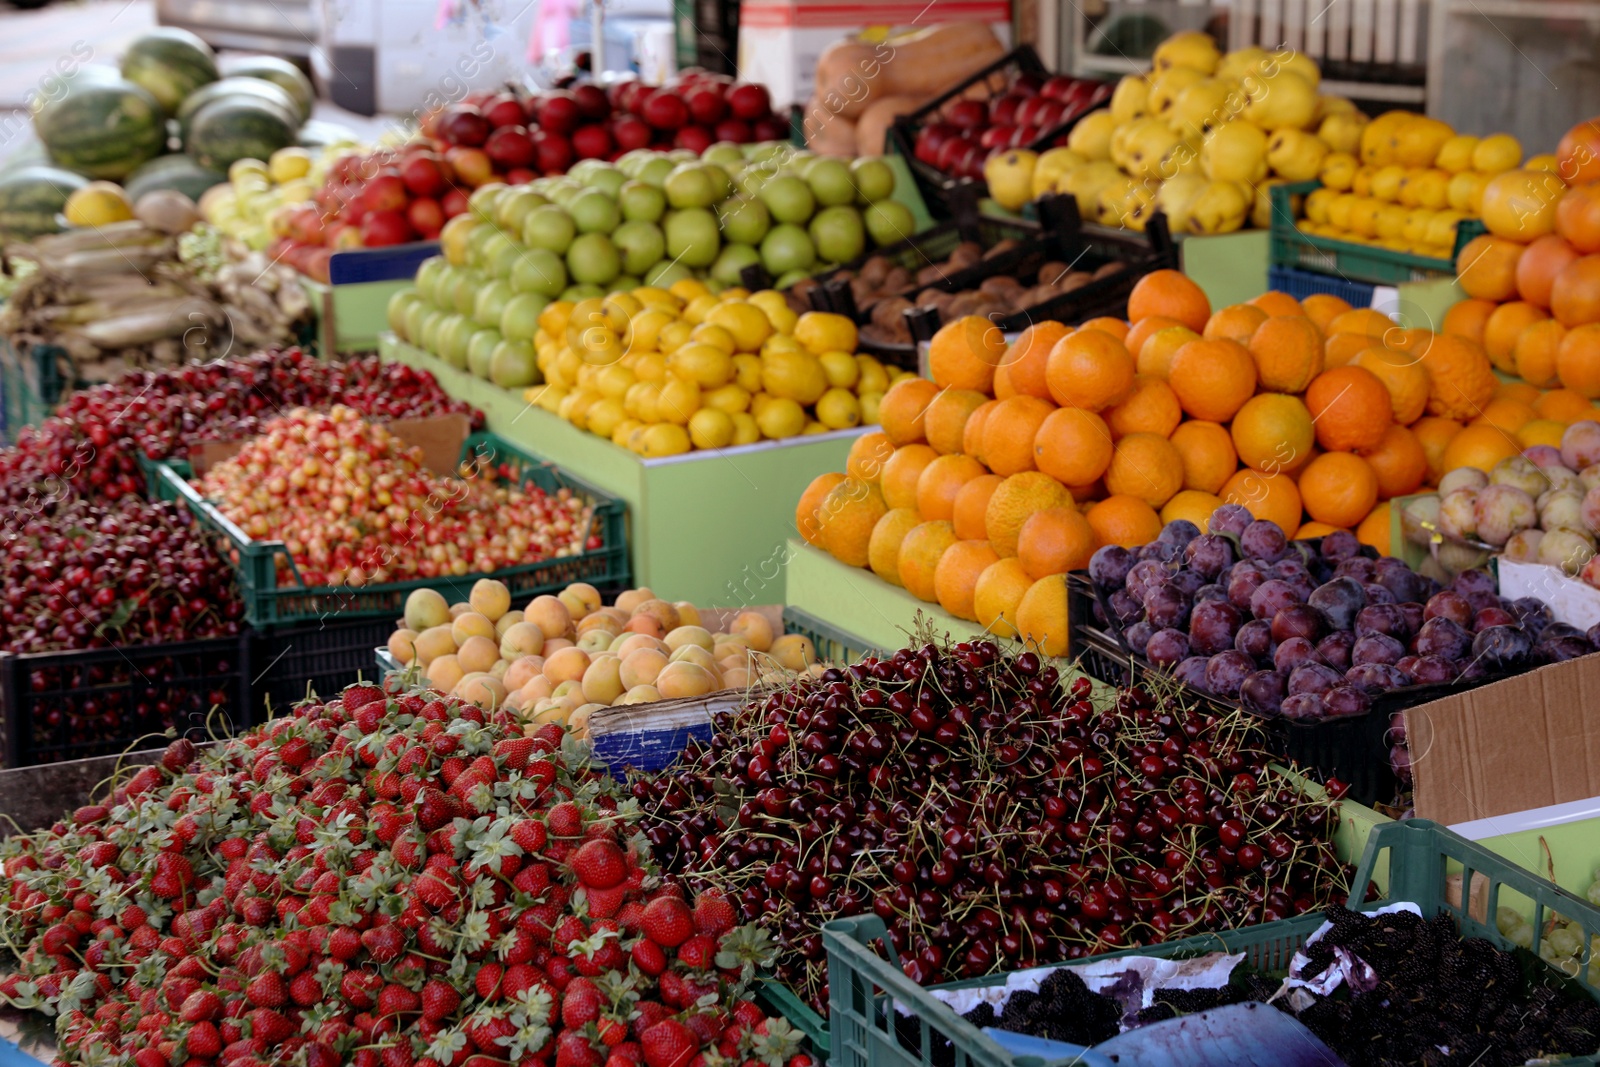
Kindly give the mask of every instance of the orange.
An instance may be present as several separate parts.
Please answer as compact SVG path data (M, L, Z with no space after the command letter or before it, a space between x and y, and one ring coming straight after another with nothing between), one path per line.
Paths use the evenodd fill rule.
M1399 352L1414 353L1424 349L1434 336L1432 330L1421 328L1404 328L1397 326L1385 333L1383 344L1387 347Z
M1295 540L1303 540L1322 537L1344 528L1333 526L1327 523L1311 521L1304 523L1291 537Z
M1347 333L1360 333L1379 341L1396 325L1388 316L1372 308L1357 308L1339 315L1329 322L1325 330L1326 334Z
M973 602L976 621L992 634L1004 638L1018 637L1017 614L1021 601L1034 582L1017 559L1005 559L994 562L980 574L974 590Z
M1180 348L1173 358L1168 379L1184 410L1194 418L1225 423L1256 390L1256 368L1249 351L1237 342L1225 340L1193 341Z
M1067 601L1066 579L1064 575L1052 575L1039 580L1030 586L1017 605L1016 624L1019 639L1043 657L1062 657L1068 654L1069 634L1066 609Z
M819 509L830 491L846 479L846 475L836 472L829 472L816 476L802 494L796 508L796 530L808 544L822 547Z
M1121 437L1131 433L1146 432L1168 437L1182 419L1182 411L1175 393L1165 381L1155 377L1136 375L1133 392L1123 401L1106 412L1106 421L1114 437Z
M1135 362L1119 339L1102 331L1081 329L1057 342L1049 357L1046 372L1050 397L1061 407L1079 407L1098 412L1119 403L1131 393L1134 384Z
M1356 356L1350 365L1367 370L1377 377L1388 392L1393 420L1403 425L1415 422L1424 413L1431 390L1431 382L1427 371L1415 354L1398 352L1381 346L1371 346Z
M866 567L869 560L868 549L873 528L888 509L878 486L855 479L846 478L834 486L823 500L818 510L820 530L820 546L847 566Z
M1587 255L1574 260L1559 272L1552 286L1550 309L1556 318L1569 327L1600 321L1600 255Z
M1590 119L1574 124L1560 139L1557 149L1557 174L1574 186L1587 185L1600 179L1600 123Z
M989 399L985 395L974 390L947 389L939 392L928 405L924 418L924 430L927 441L937 452L944 455L961 452L966 424L973 413Z
M1214 494L1198 490L1186 489L1176 494L1160 511L1160 519L1165 524L1181 519L1191 521L1203 531L1207 530L1210 515L1223 504L1222 499Z
M1072 507L1072 497L1067 488L1048 475L1034 470L1013 475L1003 480L990 497L985 514L985 529L989 542L1001 557L1017 556L1017 542L1022 524L1035 512L1054 507Z
M1104 476L1106 488L1112 495L1131 495L1144 500L1157 509L1182 488L1182 456L1166 438L1151 433L1133 433L1116 442L1111 463Z
M1361 454L1377 478L1378 498L1383 500L1416 492L1428 475L1428 461L1422 443L1409 428L1399 425L1391 425L1377 448Z
M1469 297L1497 302L1513 299L1517 291L1516 278L1518 262L1524 251L1522 244L1490 234L1482 234L1464 245L1456 259L1457 281Z
M1004 476L1035 469L1034 450L1035 436L1047 417L1056 409L1047 401L1028 395L1019 395L1000 401L989 413L984 424L981 442L981 453L984 465L997 474Z
M1094 532L1096 542L1101 545L1116 544L1125 547L1133 547L1153 541L1161 531L1162 523L1158 514L1148 503L1136 497L1113 495L1092 505L1084 515Z
M1391 505L1387 500L1375 506L1365 519L1360 523L1355 532L1362 544L1371 547L1384 556L1390 555Z
M940 557L935 570L935 591L939 604L946 612L959 618L976 621L974 599L978 579L988 567L999 561L999 557L986 540L963 540L952 544Z
M961 451L976 458L982 463L982 434L989 415L999 404L999 400L988 400L971 413L964 425Z
M876 575L892 585L899 586L903 584L899 574L899 552L906 535L923 521L916 511L911 509L895 509L887 512L875 525L869 541L869 566Z
M1464 465L1486 471L1492 469L1501 459L1520 454L1521 448L1513 436L1491 425L1481 424L1464 428L1452 438L1441 459L1441 475Z
M1574 391L1562 388L1547 391L1532 405L1535 411L1541 418L1553 420L1568 424L1596 417L1596 409L1589 399Z
M1499 383L1495 396L1496 399L1505 399L1518 401L1531 407L1542 393L1541 389L1525 381L1513 380Z
M1349 332L1328 334L1324 343L1324 356L1323 369L1329 369L1347 365L1361 352L1372 346L1382 344L1381 340L1362 333Z
M1182 327L1182 322L1163 316L1149 316L1133 324L1123 339L1126 349L1136 356L1140 353L1145 342L1159 331L1173 327Z
M888 508L915 508L917 504L918 483L922 472L939 456L930 446L923 444L900 445L885 463L878 483Z
M1445 314L1439 332L1465 337L1481 344L1485 327L1489 317L1498 306L1495 302L1470 298L1456 302Z
M1262 308L1247 303L1231 305L1213 313L1208 320L1202 333L1204 340L1229 339L1246 345L1256 330L1269 316Z
M1591 400L1600 396L1600 323L1586 323L1568 331L1561 341L1557 353L1557 373L1563 387Z
M980 316L968 315L947 323L936 332L929 345L928 364L930 376L936 384L949 388L976 390L988 394L992 389L995 370L1002 360L1007 348L1003 333L995 324Z
M1378 445L1392 419L1392 405L1388 391L1379 378L1370 371L1356 366L1344 366L1325 371L1312 382L1305 395L1305 402L1315 421L1315 438L1326 450L1337 451L1372 448Z
M1515 433L1518 444L1525 450L1538 445L1547 445L1559 448L1566 429L1566 424L1550 420L1536 418L1520 427Z
M1204 292L1195 282L1176 270L1164 269L1145 275L1133 288L1128 301L1128 318L1135 323L1148 316L1159 315L1177 320L1198 333L1202 331L1211 313L1210 303Z
M989 499L1004 479L995 474L983 474L963 485L957 494L951 519L956 535L962 539L976 539L986 536L985 519Z
M1491 363L1481 347L1466 339L1447 335L1436 335L1422 352L1422 361L1430 376L1429 413L1459 420L1474 418L1496 393L1497 383Z
M1086 567L1090 556L1097 547L1094 530L1082 513L1074 507L1058 507L1036 512L1024 522L1019 532L1017 547L1017 558L1031 579L1036 580L1049 574L1064 573Z
M1110 316L1100 316L1086 321L1080 325L1078 329L1095 329L1110 334L1120 340L1125 340L1131 325L1126 321Z
M1526 243L1555 229L1557 203L1565 191L1565 184L1559 176L1546 172L1521 169L1507 171L1494 176L1484 186L1477 212L1491 234Z
M1072 328L1061 323L1047 320L1032 324L1020 333L1011 344L996 373L994 385L996 398L1003 399L1009 395L1024 394L1048 400L1050 396L1046 382L1046 368L1049 356L1056 343L1071 332Z
M1178 349L1191 341L1201 339L1199 334L1182 326L1159 329L1143 343L1137 354L1136 367L1137 373L1164 379L1168 376L1172 359Z
M1098 414L1077 408L1060 408L1050 413L1041 424L1033 439L1034 461L1037 468L1069 486L1087 484L1100 478L1111 463L1113 448L1112 432Z
M1321 330L1326 333L1331 322L1340 315L1351 310L1351 304L1332 294L1310 294L1300 302L1303 313Z
M1324 339L1322 333L1308 317L1298 315L1266 319L1245 342L1255 365L1260 386L1263 390L1290 393L1302 393L1309 383L1324 367Z
M1247 508L1255 518L1274 522L1287 531L1298 529L1301 522L1302 506L1299 491L1290 476L1284 473L1269 474L1243 468L1230 479L1220 494L1225 502L1241 504Z
M938 457L924 467L917 481L914 509L926 520L953 519L956 496L967 483L986 473L983 465L971 457L960 453Z
M1528 245L1518 262L1516 273L1516 289L1521 299L1543 308L1549 308L1552 288L1556 277L1564 267L1581 255L1566 239L1558 234L1547 234Z
M952 523L944 521L931 521L913 527L905 536L899 548L897 562L901 586L919 599L929 602L937 601L936 578L937 566L945 551L957 542Z
M1517 339L1513 353L1514 371L1518 377L1540 389L1549 388L1558 382L1557 355L1560 344L1567 332L1566 328L1556 319L1546 319L1528 326Z
M1443 458L1448 445L1462 429L1462 424L1453 420L1436 416L1425 416L1409 427L1423 449L1427 466L1426 483L1436 485L1443 472Z
M1556 208L1556 232L1580 254L1600 253L1600 190L1586 184L1577 184L1563 194Z
M1285 293L1274 290L1270 290L1246 302L1250 305L1259 308L1270 317L1305 315L1309 314L1304 303ZM1348 311L1348 304L1344 304L1344 309Z
M913 377L905 377L893 385L884 393L879 405L879 420L883 431L892 443L898 445L915 443L925 440L925 412L939 391L939 387L929 380Z
M1550 317L1544 310L1530 303L1519 301L1513 301L1501 305L1491 314L1485 326L1482 347L1495 369L1505 373L1515 373L1515 346L1524 330Z
M1228 429L1216 423L1199 420L1191 420L1181 424L1169 439L1183 460L1183 489L1204 491L1213 494L1219 493L1223 486L1238 468L1237 455Z
M1308 455L1315 442L1315 430L1310 412L1298 397L1279 393L1263 393L1251 398L1234 417L1231 427L1231 437L1240 461L1257 470L1275 472L1294 466L1297 458Z
M1485 406L1481 415L1469 423L1469 425L1485 424L1494 426L1512 435L1524 425L1537 417L1531 406L1512 399L1496 397Z
M871 431L860 436L852 443L846 462L846 475L871 483L878 480L883 465L894 450L894 446L886 434L880 431Z

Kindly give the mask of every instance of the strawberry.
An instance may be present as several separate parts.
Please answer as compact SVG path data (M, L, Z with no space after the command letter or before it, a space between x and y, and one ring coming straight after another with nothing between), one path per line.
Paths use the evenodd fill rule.
M664 948L676 948L690 939L695 933L694 917L689 907L681 900L670 897L658 897L645 906L641 930L644 936Z
M194 743L187 738L179 738L169 743L163 752L160 763L162 768L172 774L182 774L195 759L198 751Z
M269 1046L275 1045L292 1035L298 1028L283 1015L273 1010L265 1008L258 1008L249 1012L247 1017L253 1037L261 1040Z
M603 1018L597 1022L598 1033L602 1043L609 1048L613 1048L623 1043L627 1036L627 1028L623 1023L615 1019Z
M586 898L588 910L592 917L611 919L618 914L627 899L628 891L626 887L621 885L604 889L586 888Z
M250 1002L260 1007L275 1008L283 1007L288 1002L288 992L282 976L276 972L268 971L258 975L246 986L245 995Z
M188 1033L185 1046L190 1056L199 1059L213 1059L221 1052L223 1046L219 1032L216 1026L210 1022L202 1022L195 1025Z
M444 907L456 899L459 888L459 881L453 872L446 869L431 868L424 871L413 883L412 890L424 904L436 911Z
M379 687L369 684L358 684L346 688L340 698L346 711L355 712L370 705L384 706L386 698L383 692Z
M661 999L667 1005L679 1009L685 1005L686 981L678 971L666 970L658 978Z
M419 1010L421 1003L419 995L404 986L392 983L385 986L378 995L376 1003L376 1014L380 1017L414 1013Z
M454 1015L461 1003L461 996L451 984L439 978L432 978L424 986L421 992L420 1007L423 1018L427 1020L440 1021L447 1019Z
M664 950L652 940L642 939L634 943L631 950L631 958L640 971L650 977L657 977L665 970L668 961Z
M323 999L323 990L315 972L310 970L304 970L294 977L289 986L289 997L299 1007L310 1007Z
M531 856L543 850L547 840L547 833L544 825L532 819L522 819L513 824L511 834L513 841L523 849L524 853Z
M684 942L678 947L677 958L693 971L707 970L712 967L716 951L716 942L710 937L703 934L697 934Z
M196 1023L215 1019L222 1013L222 1003L216 993L206 990L198 990L186 996L179 1010L179 1018L185 1022Z
M546 819L550 834L559 838L575 838L581 835L583 827L582 812L578 805L570 801L564 801L549 808Z
M563 1024L570 1029L578 1029L598 1018L604 1002L598 987L589 979L580 977L573 980L563 992L561 1004L561 1016Z
M360 933L348 927L337 927L329 934L326 951L328 955L338 960L347 961L354 959L359 953L361 946Z
M672 1019L668 1019L654 1025L643 1033L641 1040L645 1061L648 1067L686 1067L698 1051L699 1042L694 1032L684 1024Z
M503 1055L506 1046L499 1039L503 1037L509 1038L515 1035L517 1028L502 1011L487 1009L477 1013L468 1020L467 1033L472 1042L482 1052Z
M573 1030L563 1030L556 1041L555 1067L599 1067L603 1062L601 1055L590 1043L581 1031Z
M398 957L404 949L404 935L396 926L391 924L369 928L361 934L361 942L373 959L381 963L390 961Z
M418 796L417 822L425 832L431 832L447 824L453 817L453 807L449 802L445 794L431 787L425 787Z
M693 915L696 932L712 938L720 938L734 928L738 923L738 917L733 905L722 893L713 890L700 893L695 902Z
M520 771L527 767L529 758L533 754L535 743L531 737L506 738L496 743L493 752L494 759L501 761L508 769Z
M480 966L474 976L474 986L479 997L486 1001L494 1001L500 994L504 970L500 964L490 962Z
M747 1028L752 1028L766 1021L766 1017L761 1008L752 1001L742 999L734 1003L732 1010L733 1018L741 1025Z
M381 1055L381 1067L413 1067L416 1062L416 1055L409 1040L402 1038L397 1042L384 1048Z

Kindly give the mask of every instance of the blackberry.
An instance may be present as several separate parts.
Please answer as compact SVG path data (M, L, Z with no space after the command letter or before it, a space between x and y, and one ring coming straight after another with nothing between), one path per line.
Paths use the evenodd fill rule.
M1178 1017L1178 1013L1170 1006L1159 1001L1150 1007L1141 1009L1135 1015L1136 1023L1141 1026Z

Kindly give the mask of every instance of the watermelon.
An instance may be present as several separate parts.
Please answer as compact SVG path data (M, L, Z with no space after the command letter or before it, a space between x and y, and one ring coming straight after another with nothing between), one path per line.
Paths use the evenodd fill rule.
M216 99L233 96L244 96L265 101L278 108L289 122L299 125L299 107L292 96L275 83L252 77L228 77L204 86L184 100L177 113L181 140L187 145L194 115L202 108Z
M196 201L208 189L227 180L226 173L205 168L187 155L173 154L155 158L143 165L127 178L124 184L125 191L130 202L136 202L146 193L159 190L175 190Z
M124 54L121 66L123 76L147 89L155 96L167 115L174 115L184 99L201 87L219 79L215 56L210 46L196 35L186 30L168 27L154 30L135 39Z
M295 144L297 125L272 104L247 96L231 95L210 101L192 117L185 151L204 167L225 172L236 160L248 158L267 160L275 151Z
M0 239L26 239L59 231L64 228L57 218L71 194L89 184L88 179L64 169L42 165L34 165L17 169L0 177Z
M299 122L309 120L315 101L315 90L308 76L298 67L286 60L269 56L250 56L228 64L227 77L250 77L272 82L280 86L294 98L299 109Z
M34 115L34 129L55 163L91 178L119 180L166 149L167 129L158 100L146 89L113 73L84 75L94 68L86 68L68 82L66 93L43 104Z

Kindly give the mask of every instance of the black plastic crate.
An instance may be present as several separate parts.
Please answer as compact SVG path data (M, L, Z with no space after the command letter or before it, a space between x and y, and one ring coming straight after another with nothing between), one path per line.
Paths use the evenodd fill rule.
M336 615L312 623L255 633L252 654L252 710L259 719L264 719L269 711L278 716L313 693L327 700L335 696L344 688L359 681L381 681L381 673L374 664L373 648L385 645L400 622L389 618L366 618L344 619Z
M0 717L3 721L5 767L19 767L118 753L144 739L143 749L164 744L158 737L170 731L197 741L237 732L253 724L250 699L251 635L248 629L237 636L155 645L25 654L0 653Z

